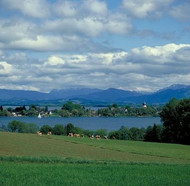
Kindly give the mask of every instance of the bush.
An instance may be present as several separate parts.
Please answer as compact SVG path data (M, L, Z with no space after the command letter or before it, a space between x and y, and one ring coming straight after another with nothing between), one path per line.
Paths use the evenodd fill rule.
M65 126L66 134L68 135L70 133L74 133L75 132L75 128L73 124L71 123L70 123Z
M26 124L24 122L13 120L12 122L8 123L8 130L12 132L17 132L21 133L25 132L26 128Z
M82 128L78 127L74 127L73 133L80 134L80 135L84 133L84 130Z
M96 135L100 135L103 139L104 136L107 136L107 130L105 129L98 129L100 130L96 130L94 133L95 137Z
M52 129L52 134L59 135L65 135L66 133L65 127L62 125L56 124L58 125L55 125Z
M146 130L143 128L140 129L135 127L133 127L129 129L130 140L140 141L144 140L144 138Z
M27 124L25 124L25 131L23 132L28 133L37 133L35 132L39 131L39 126L35 124L31 123Z
M121 139L121 136L119 131L112 131L108 134L108 138L111 139L119 139L117 140Z
M84 135L87 136L92 136L94 133L94 131L87 130L83 130Z
M118 132L119 132L119 139L124 140L129 140L131 135L130 133L130 129L129 131L128 127L122 126L121 127Z
M43 134L47 134L47 133L52 131L52 127L48 125L43 125L40 130Z

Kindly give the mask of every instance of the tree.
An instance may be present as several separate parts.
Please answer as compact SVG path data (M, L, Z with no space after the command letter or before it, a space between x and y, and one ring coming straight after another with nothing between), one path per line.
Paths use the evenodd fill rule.
M37 116L38 114L38 113L35 106L33 105L31 105L29 109L26 113L26 115L31 116Z
M2 109L4 110L0 111L0 116L11 116L11 113L6 109Z
M23 122L14 120L12 122L8 123L8 130L12 132L17 132L21 133L25 132L26 126L27 125Z
M59 124L55 125L52 129L52 134L59 135L67 134L66 133L66 131L63 125L60 125Z
M124 140L129 140L130 138L130 132L128 127L122 126L121 127L118 132L119 132L119 139Z
M69 117L71 115L69 111L65 110L58 110L57 113L62 117Z
M178 124L179 128L179 137L178 139L180 143L185 144L190 144L190 99L183 99L185 100L181 100L178 105L177 104L176 110L179 116Z
M107 136L107 130L105 129L99 129L94 132L95 137L96 135L100 135L103 139L104 136Z
M162 118L164 128L163 129L163 141L166 142L175 143L190 144L190 99L186 99L180 100L172 99L169 103L165 105L162 112L160 114L161 120Z
M140 141L140 140L144 140L145 130L144 128L138 129L140 128L133 127L129 129L130 134L129 132L130 138L131 140Z
M32 109L37 110L37 107L36 106L32 104L31 106L30 104L29 110Z
M75 109L79 110L82 109L83 109L81 105L72 103L70 100L69 102L65 103L62 108L64 110L68 110L70 112Z
M47 134L47 133L52 131L52 127L48 125L43 125L40 130L43 134Z
M108 138L113 139L119 139L117 140L121 139L121 136L119 131L111 131L110 133L109 131Z
M94 133L94 131L87 130L83 130L83 134L87 136L92 136Z
M24 132L27 133L35 133L39 130L39 126L35 124L31 123L27 124L26 123L25 130Z
M75 132L75 128L73 124L71 123L70 123L66 125L65 128L67 135L70 133L74 133Z
M154 124L152 128L152 126L147 127L147 128L144 139L145 141L156 142L161 142L162 140L162 125L158 125Z

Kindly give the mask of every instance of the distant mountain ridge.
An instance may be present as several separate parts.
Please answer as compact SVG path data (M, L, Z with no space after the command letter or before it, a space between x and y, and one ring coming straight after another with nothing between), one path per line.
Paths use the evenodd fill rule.
M52 98L57 99L69 98L74 96L87 95L93 93L95 93L103 90L99 89L95 89L85 88L76 89L72 88L74 89L66 89L56 90L58 89L52 90L49 94L49 98L52 99Z
M190 98L190 85L175 84L170 86L153 93L147 94L139 92L133 91L129 91L118 89L110 88L106 90L85 88L75 89L52 90L50 93L44 93L36 91L18 90L14 90L0 89L0 105L13 104L34 104L32 103L39 104L61 104L67 101L75 101L84 104L107 104L116 103L123 104L132 103L137 104L141 103L145 101L149 104L163 104L167 102L174 97L178 99L185 98Z

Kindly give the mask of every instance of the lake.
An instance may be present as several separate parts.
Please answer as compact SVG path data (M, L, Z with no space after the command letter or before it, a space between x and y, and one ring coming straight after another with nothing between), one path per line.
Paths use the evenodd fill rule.
M0 117L0 128L3 124L7 126L8 123L14 120L22 121L26 123L34 123L38 125L38 126L49 125L53 127L56 124L62 124L66 125L66 124L70 123L74 124L74 126L83 128L84 129L93 130L102 129L106 129L107 131L118 130L122 125L130 128L133 127L141 128L142 127L146 128L147 126L155 124L161 124L160 118L158 117L72 117L68 118L60 117L44 117L39 119L38 117Z

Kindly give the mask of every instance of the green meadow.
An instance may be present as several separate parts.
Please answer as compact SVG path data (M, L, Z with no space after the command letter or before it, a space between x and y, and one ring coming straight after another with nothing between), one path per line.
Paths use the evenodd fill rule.
M108 140L101 139L99 140L86 138L76 138L64 136L46 136L48 135L39 136L32 134L11 133L5 132L0 132L0 185L190 185L190 146L184 145L130 141Z

